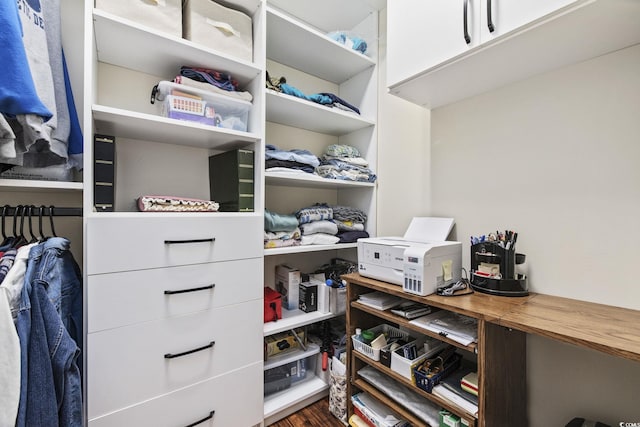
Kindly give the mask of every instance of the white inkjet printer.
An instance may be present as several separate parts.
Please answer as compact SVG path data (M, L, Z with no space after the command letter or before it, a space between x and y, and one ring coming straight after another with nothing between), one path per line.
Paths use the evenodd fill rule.
M462 242L445 241L455 223L452 218L414 217L403 237L383 237L359 239L357 243L359 273L363 276L373 278L402 286L405 292L423 296L434 293L437 288L451 284L459 280L461 276L462 260Z

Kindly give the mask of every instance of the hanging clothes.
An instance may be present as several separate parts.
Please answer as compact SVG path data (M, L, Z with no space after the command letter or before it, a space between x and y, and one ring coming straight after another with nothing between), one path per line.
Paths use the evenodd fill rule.
M21 361L25 364L20 371L26 376L21 381L20 401L17 427L37 425L73 427L82 426L83 416L82 407L81 374L78 364L82 339L82 290L80 270L71 253L69 239L54 236L30 248L16 324L21 344Z
M11 71L11 78L0 79L0 112L14 116L20 114L35 114L47 119L53 115L42 102L37 94L29 66L24 45L22 39L22 27L18 13L17 3L13 1L1 1L0 6L0 44L3 50L3 64L4 68Z
M12 76L0 83L0 111L3 115L0 125L0 171L19 167L13 173L15 178L29 177L33 172L32 168L43 168L57 166L82 169L82 137L69 82L62 50L60 0L34 1L20 1L16 2L2 2L0 13L0 43L8 48L6 59ZM61 179L68 180L73 176L69 173ZM74 155L69 162L69 155Z
M5 288L0 286L0 349L0 384L3 384L0 388L0 426L14 426L18 411L20 392L20 343L11 313L8 296Z
M79 427L83 425L82 397L80 357L83 340L82 317L82 277L80 269L71 253L69 240L61 237L51 237L43 242L24 245L18 248L15 258L0 287L8 302L15 331L19 340L18 364L16 368L18 384L11 392L19 394L16 407L15 426L22 427L42 425L50 426ZM15 395L6 396L0 394L0 403L10 406L10 399Z

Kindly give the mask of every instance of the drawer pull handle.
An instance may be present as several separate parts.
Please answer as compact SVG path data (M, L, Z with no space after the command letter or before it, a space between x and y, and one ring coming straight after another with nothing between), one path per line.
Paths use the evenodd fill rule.
M172 295L191 292L195 292L205 290L213 289L215 286L215 284L211 284L211 285L193 288L188 289L176 290L165 290L164 293L166 295Z
M212 418L213 418L214 414L215 414L215 410L213 410L205 417L193 423L186 426L184 427L193 427L206 421Z
M212 238L201 239L181 240L166 240L165 239L164 244L183 244L196 243L211 242L211 243L215 242L215 237Z
M468 0L464 0L463 7L463 34L466 44L470 44L471 40L468 30Z
M492 11L491 0L487 0L487 25L490 32L494 32L495 28L492 19Z
M215 343L215 341L211 341L210 343L204 346L190 350L181 353L171 354L173 353L168 353L164 355L164 358L169 359L180 357L210 348L212 348Z

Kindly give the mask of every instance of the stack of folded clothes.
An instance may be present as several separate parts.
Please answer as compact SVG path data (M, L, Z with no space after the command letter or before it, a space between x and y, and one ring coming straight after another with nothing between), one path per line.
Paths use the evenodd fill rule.
M357 148L348 145L338 144L333 144L328 146L323 155L320 164L316 169L316 173L320 176L325 178L367 182L375 182L377 178L375 174L368 167L369 165L367 160L363 158Z
M346 243L351 243L356 242L358 238L369 237L369 235L364 229L364 224L366 220L366 215L361 210L346 206L332 206L322 203L317 204L300 209L295 215L298 220L300 230L302 235L301 240L301 245Z
M265 170L270 171L303 172L310 173L314 173L315 169L320 163L319 158L309 151L301 149L282 150L271 144L265 145Z
M362 211L358 209L346 206L332 206L334 216L333 221L337 226L338 230L337 236L339 239L339 243L354 243L360 238L366 238L370 236L365 230L366 214Z
M300 246L301 231L298 225L298 221L295 215L280 214L266 210L264 216L265 220L264 243L264 248L273 248L295 246Z
M333 221L333 209L329 206L325 204L317 204L301 209L295 213L302 234L301 245L310 245L315 244L320 245L333 244L338 243L340 239L336 235L338 231L336 224Z

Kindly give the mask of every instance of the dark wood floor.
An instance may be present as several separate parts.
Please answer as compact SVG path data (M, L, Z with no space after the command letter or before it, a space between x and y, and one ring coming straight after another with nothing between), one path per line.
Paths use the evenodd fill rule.
M317 402L271 425L271 427L344 427L343 423L329 412L328 403L328 398L323 398Z

